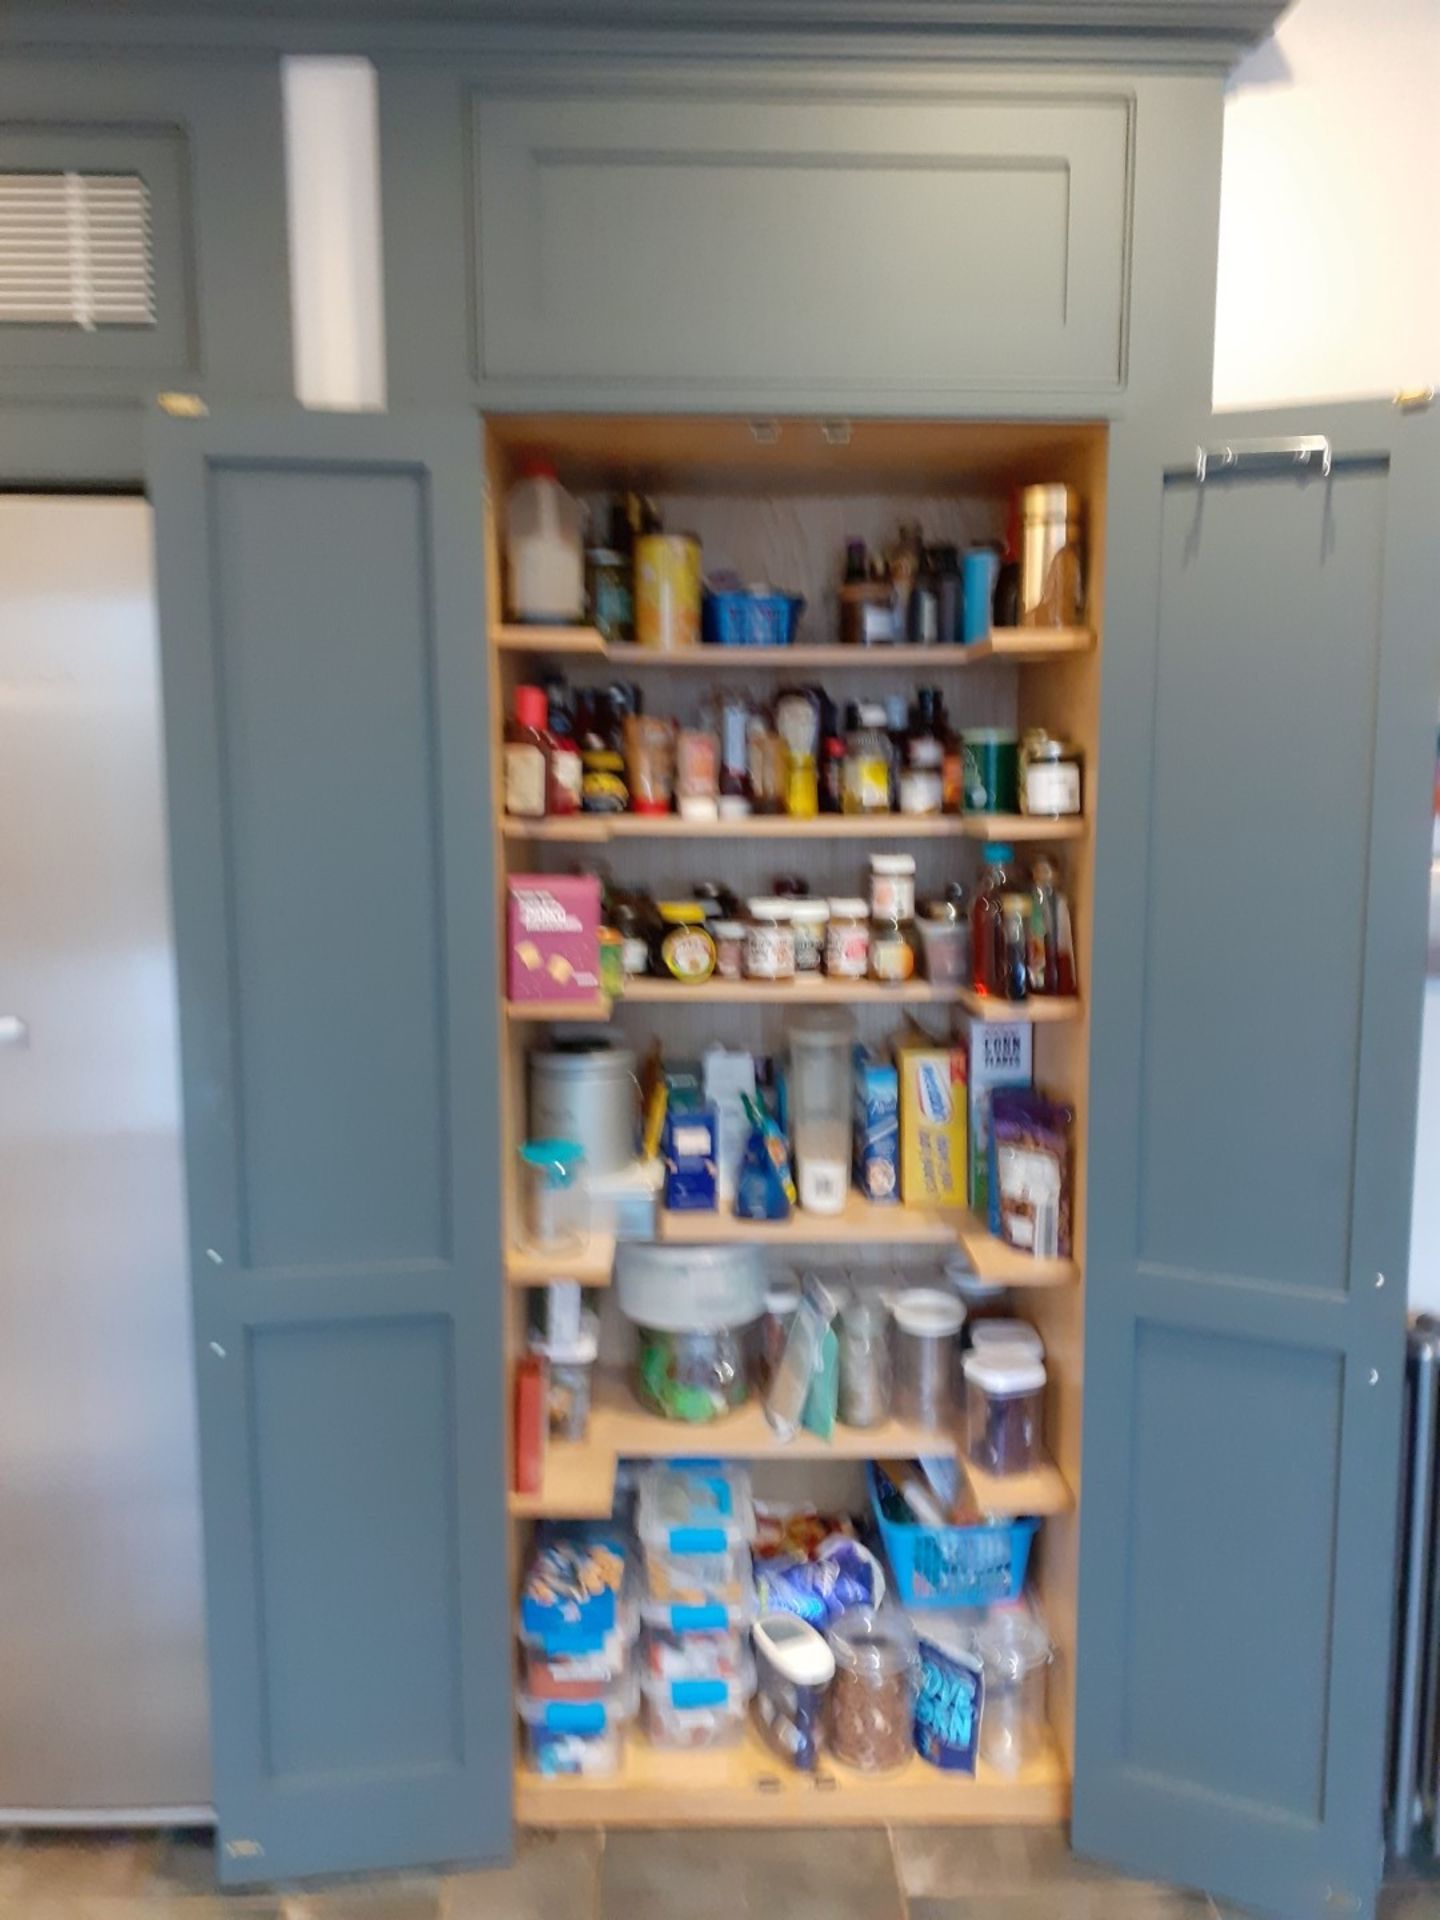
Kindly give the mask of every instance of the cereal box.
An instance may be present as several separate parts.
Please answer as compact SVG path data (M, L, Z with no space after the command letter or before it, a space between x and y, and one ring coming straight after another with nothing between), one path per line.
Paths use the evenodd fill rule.
M989 1121L991 1092L997 1087L1029 1087L1032 1082L1032 1024L1025 1020L992 1022L973 1017L967 1021L969 1133L968 1205L984 1216L989 1205Z
M508 995L514 1001L588 1001L599 994L599 949L600 887L596 876L516 875L508 880Z
M966 1057L964 1048L919 1041L898 1047L900 1107L901 1197L906 1205L965 1206L968 1178L967 1145L968 1119Z

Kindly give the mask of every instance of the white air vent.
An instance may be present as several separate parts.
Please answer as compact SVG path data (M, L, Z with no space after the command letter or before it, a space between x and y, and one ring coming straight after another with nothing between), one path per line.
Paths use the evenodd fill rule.
M91 331L101 327L155 325L149 191L139 175L33 171L0 173L0 324L54 325Z

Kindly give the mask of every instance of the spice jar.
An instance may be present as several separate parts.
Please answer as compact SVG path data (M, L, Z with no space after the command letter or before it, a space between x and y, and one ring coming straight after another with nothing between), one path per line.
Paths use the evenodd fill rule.
M842 811L848 815L889 812L891 808L891 746L884 707L875 703L863 703L857 708L856 725L847 735L842 781Z
M869 920L865 902L861 898L833 897L828 901L829 917L826 928L825 971L829 976L854 980L866 978L869 964Z
M1051 818L1078 816L1082 810L1081 751L1072 744L1051 736L1043 728L1025 731L1020 744L1020 810L1026 814Z
M847 1303L840 1314L838 1346L838 1419L845 1425L862 1429L878 1425L888 1417L891 1403L892 1371L889 1337L889 1311L883 1299L872 1293L857 1293Z
M716 946L716 975L723 979L735 980L742 977L745 936L745 923L734 919L717 919L709 922L709 929Z
M797 974L819 974L822 970L825 951L827 926L830 912L828 903L822 900L796 899L790 905L790 917L794 940L795 970Z
M914 921L915 883L915 856L908 854L873 854L871 858L871 916L869 967L871 979L892 983L908 981L917 970L918 938Z
M908 1620L899 1608L851 1608L835 1622L828 1636L837 1667L829 1698L829 1743L835 1759L865 1772L883 1772L905 1765L913 1751L913 1708L919 1668L918 1644Z
M749 900L744 949L744 977L771 982L793 981L795 973L795 940L790 918L792 903L781 899L761 897Z
M646 915L635 901L621 898L614 901L611 918L621 941L621 959L625 975L630 978L646 975L650 967L650 947L646 922Z
M1028 1472L1040 1464L1044 1390L1047 1376L1043 1362L1015 1348L973 1349L964 1359L967 1458L977 1467L990 1474L1003 1475Z

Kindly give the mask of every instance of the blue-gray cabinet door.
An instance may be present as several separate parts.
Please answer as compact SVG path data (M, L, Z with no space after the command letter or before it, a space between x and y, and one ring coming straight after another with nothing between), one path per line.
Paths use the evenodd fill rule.
M1404 1343L1406 1271L1440 645L1440 419L1373 405L1197 422L1184 436L1139 421L1112 439L1095 940L1076 1777L1073 1837L1078 1850L1297 1920L1370 1913L1377 1890ZM1195 447L1282 435L1325 434L1334 448L1330 475L1261 457L1197 481Z
M182 1040L220 1870L232 1882L503 1855L510 1845L511 1746L495 1098L495 910L488 806L478 422L289 415L150 423L147 476L155 511Z

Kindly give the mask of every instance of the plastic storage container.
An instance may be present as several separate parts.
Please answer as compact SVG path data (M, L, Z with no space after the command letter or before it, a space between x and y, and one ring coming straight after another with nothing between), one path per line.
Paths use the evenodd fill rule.
M531 1770L544 1776L598 1776L616 1773L622 1763L625 1730L636 1709L636 1684L633 1676L600 1697L587 1700L538 1699L521 1692L517 1708L526 1730L526 1761Z
M853 1609L842 1615L830 1630L829 1642L835 1661L835 1676L829 1697L828 1740L834 1759L866 1772L889 1771L904 1765L913 1753L913 1715L919 1663L918 1646L909 1622L897 1608Z
M647 1599L641 1609L644 1631L641 1659L644 1672L662 1680L698 1678L734 1678L744 1673L748 1664L749 1624L755 1611L750 1595L734 1606L716 1603L700 1606L669 1605Z
M990 1474L1005 1475L1029 1471L1042 1463L1043 1404L1046 1372L1043 1362L1006 1347L989 1352L972 1350L964 1360L966 1415L966 1456L973 1465Z
M526 1692L535 1700L590 1700L607 1697L631 1675L640 1623L640 1607L632 1584L628 1583L619 1600L613 1625L593 1632L576 1626L548 1633L520 1629L518 1636L524 1659Z
M855 1031L853 1020L840 1010L824 1010L791 1018L789 1023L790 1077L789 1087L790 1127L795 1157L795 1174L800 1206L806 1211L833 1215L843 1210L849 1194L851 1173L853 1084L851 1057Z
M872 1504L897 1598L911 1610L978 1606L1015 1599L1023 1590L1029 1556L1039 1522L1031 1517L985 1525L934 1528L916 1524L899 1524L887 1518L880 1505L874 1468L867 1465Z
M754 1536L754 1516L748 1475L741 1469L720 1465L666 1463L646 1468L640 1480L636 1527L644 1550L649 1600L670 1605L741 1605L752 1590L750 1543Z
M512 618L520 622L559 624L580 622L584 612L583 514L580 505L560 486L553 465L541 458L533 458L522 464L522 476L511 488L506 501L507 543Z
M998 1317L978 1319L970 1330L972 1351L989 1355L998 1350L1016 1351L1036 1360L1043 1360L1045 1350L1041 1334L1028 1322L1017 1318Z
M971 969L970 929L965 921L922 917L917 921L926 978L936 985L955 986L969 984Z
M531 1336L530 1347L548 1362L547 1396L548 1422L550 1437L572 1442L585 1440L589 1425L594 1367L598 1351L598 1317L589 1311L583 1315L577 1336L568 1340L551 1340L538 1335Z
M1042 1625L1023 1609L997 1613L976 1633L976 1649L982 1664L985 1689L980 1735L980 1756L989 1766L1006 1773L1017 1773L1041 1757L1047 1748L1046 1680L1053 1647Z
M793 643L795 630L805 603L802 597L775 592L742 589L714 591L707 589L704 598L702 620L703 641L708 644L734 646L785 646Z
M826 1701L835 1672L835 1657L823 1634L791 1613L769 1613L755 1623L754 1636L756 1674L755 1717L763 1736L780 1757L800 1771L814 1771L823 1742Z
M704 1248L631 1245L619 1248L615 1289L621 1312L639 1326L635 1391L644 1405L667 1418L703 1422L723 1416L748 1398L748 1374L742 1330L761 1317L765 1295L765 1268L760 1249L731 1246Z
M748 1704L755 1690L754 1666L747 1656L743 1672L730 1678L661 1680L646 1672L641 1681L646 1733L654 1746L691 1750L730 1746L743 1735Z
M918 1288L891 1296L891 1310L895 1325L894 1350L894 1406L897 1417L937 1431L950 1425L956 1413L955 1383L958 1339L965 1317L964 1307L952 1293L932 1288Z

